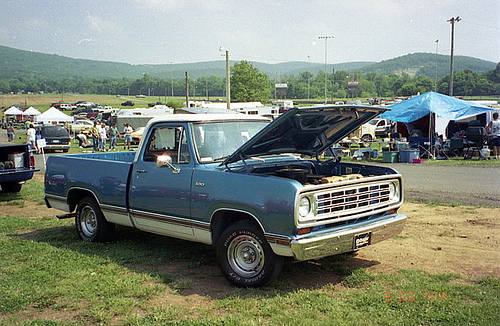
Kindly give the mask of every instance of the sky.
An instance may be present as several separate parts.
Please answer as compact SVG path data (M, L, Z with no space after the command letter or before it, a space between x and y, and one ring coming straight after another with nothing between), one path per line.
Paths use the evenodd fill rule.
M186 63L223 60L225 51L229 51L231 60L242 60L275 63L294 61L331 64L364 61L379 62L408 54L422 52L449 55L451 48L451 25L447 20L459 16L461 20L455 24L454 54L473 57L500 63L500 0L284 0L256 0L252 1L222 0L2 0L0 7L0 45L31 51L59 55L72 58L140 64L159 64Z

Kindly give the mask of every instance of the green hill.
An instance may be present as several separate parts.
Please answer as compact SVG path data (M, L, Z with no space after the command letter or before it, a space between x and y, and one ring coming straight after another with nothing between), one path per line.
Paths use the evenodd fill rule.
M123 63L69 58L64 56L25 51L3 46L0 46L0 75L6 78L24 76L41 76L61 78L68 77L75 77L99 79L110 78L139 78L146 74L156 77L165 78L183 78L187 70L191 78L211 76L225 77L225 60L204 62L155 65L134 65ZM330 74L332 70L359 71L365 73L372 72L382 75L389 75L403 72L413 75L426 75L434 79L437 64L439 77L445 75L449 72L449 56L424 53L415 53L376 63L372 62L354 62L328 65L327 70ZM288 62L276 64L269 64L257 62L251 63L262 72L268 74L271 78L296 75L306 71L313 73L324 70L324 64L301 62ZM467 69L482 72L495 69L496 63L469 57L455 56L454 67L456 71Z
M385 75L398 74L403 72L412 76L417 75L423 75L434 78L437 69L437 73L439 77L449 74L450 64L450 57L445 55L440 55L425 53L415 53L368 65L360 69L360 72L366 73L371 72L381 75ZM454 56L454 71L460 71L468 69L478 72L490 71L495 69L496 63L470 57L462 56Z

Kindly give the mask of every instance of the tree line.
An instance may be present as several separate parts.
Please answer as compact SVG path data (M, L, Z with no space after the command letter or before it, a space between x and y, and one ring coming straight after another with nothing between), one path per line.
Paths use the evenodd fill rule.
M359 98L409 96L434 90L447 95L449 76L434 78L422 75L412 76L403 73L384 76L373 73L338 71L327 72L321 71L315 74L306 71L298 75L280 76L279 80L274 80L262 73L249 62L242 61L231 66L231 101L257 101L266 102L272 98L303 99L324 99L326 89L328 100L335 98ZM154 77L146 74L137 79L129 78L87 79L78 77L54 78L26 74L12 78L0 77L0 93L66 93L122 95L173 96L186 96L186 80ZM500 62L494 70L481 73L468 69L454 72L454 95L471 96L500 95ZM225 78L210 76L188 80L189 98L210 99L225 97L226 83ZM275 83L287 85L285 92L276 93Z

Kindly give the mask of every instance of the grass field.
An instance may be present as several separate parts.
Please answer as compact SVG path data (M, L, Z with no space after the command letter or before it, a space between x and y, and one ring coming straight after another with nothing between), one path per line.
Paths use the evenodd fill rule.
M119 95L121 96L113 95L78 94L64 94L64 97L59 94L45 94L41 95L27 94L0 94L0 108L12 105L18 105L22 107L29 107L31 106L43 113L50 108L51 104L60 101L72 103L79 101L86 101L96 103L105 106L111 106L114 108L131 108L129 107L122 107L121 103L130 100L134 102L136 107L148 107L149 103L163 102L164 103L172 101L181 103L186 99L183 97L166 97L151 96L143 98L136 98L135 96ZM70 114L70 111L64 111L65 113Z
M228 285L215 264L215 251L208 246L144 233L126 228L118 228L117 241L104 244L81 243L77 238L72 220L59 220L45 212L41 203L43 188L40 180L30 180L19 194L0 194L0 304L0 325L361 325L500 325L500 280L492 277L471 279L455 274L431 274L417 270L402 270L392 273L373 273L364 268L357 268L344 263L348 256L331 257L316 263L287 264L280 278L269 286L259 289L234 288ZM321 281L329 274L328 281Z

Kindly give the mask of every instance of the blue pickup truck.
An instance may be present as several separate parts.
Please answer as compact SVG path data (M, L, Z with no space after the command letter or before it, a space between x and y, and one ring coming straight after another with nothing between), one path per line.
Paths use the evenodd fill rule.
M18 144L2 143L0 146L0 185L3 192L18 192L22 189L22 185L28 180L32 179L35 172L40 170L35 168L34 158L27 144Z
M355 251L389 238L402 230L407 216L397 213L403 202L401 175L389 167L341 162L332 149L337 142L385 109L360 106L317 106L291 109L273 121L258 116L227 114L176 114L151 120L146 128L138 150L134 152L100 153L51 156L47 162L45 177L46 206L65 211L59 218L74 217L79 236L85 241L102 242L112 239L115 225L129 226L148 232L214 245L219 265L225 277L237 286L259 287L268 283L278 275L285 259L306 260Z

